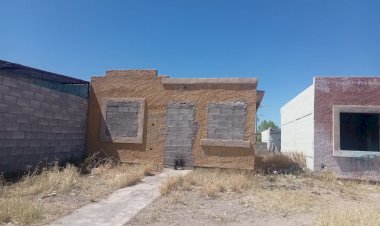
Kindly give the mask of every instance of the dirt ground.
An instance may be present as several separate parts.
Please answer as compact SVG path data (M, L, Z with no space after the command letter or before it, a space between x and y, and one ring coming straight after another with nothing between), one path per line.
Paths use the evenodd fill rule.
M91 169L89 174L80 174L79 169L73 165L68 165L63 168L56 166L49 168L45 168L39 173L33 173L27 174L18 180L10 181L0 180L0 225L43 225L70 213L75 210L90 203L99 201L118 189L130 186L140 182L143 177L160 172L160 169L155 165L139 165L117 164L107 162Z
M366 207L376 211L380 210L380 186L367 183L359 183L355 181L341 181L325 175L320 177L307 175L297 176L291 175L283 176L275 175L269 176L257 175L250 178L244 189L236 192L228 190L228 185L216 195L208 196L206 186L213 186L213 182L197 181L192 183L193 185L175 189L169 194L161 197L134 217L127 225L256 225L267 225L272 226L285 225L338 225L345 225L343 221L334 216L330 219L329 214L341 211L348 216L348 219L359 212L351 213L350 210L366 211ZM216 175L210 175L210 178L218 176L225 180L226 175ZM376 225L379 221L375 219L375 223L368 223L368 225ZM339 217L346 217L341 214Z

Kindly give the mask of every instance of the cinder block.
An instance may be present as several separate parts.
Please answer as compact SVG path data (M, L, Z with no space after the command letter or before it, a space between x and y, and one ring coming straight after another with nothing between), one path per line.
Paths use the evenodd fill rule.
M137 128L136 130L128 131L127 132L127 137L136 137L137 135Z
M15 88L17 87L17 80L4 76L3 79L3 85Z
M23 148L11 148L10 155L17 156L18 155L22 155L23 153Z
M45 111L45 115L44 118L49 119L55 119L55 113L51 111L47 111L46 113Z
M45 115L45 111L40 108L41 109L37 109L33 110L32 108L33 112L33 115L39 117L44 117Z
M127 112L134 113L138 113L138 110L140 110L136 107L135 107L122 106L118 108L118 112Z
M193 128L189 127L182 127L176 126L178 127L167 127L166 129L166 133L191 133L193 132Z
M42 102L41 105L41 109L45 111L50 111L51 109L51 105L50 105L46 103Z
M176 145L189 146L187 147L191 148L193 140L189 139L185 139L181 140L177 139L172 140L168 139L166 140L165 141L165 145L172 146L172 145Z
M182 120L187 121L193 121L194 119L194 115L182 115Z
M12 134L12 138L15 139L24 139L25 137L25 136L24 132L20 131L13 131Z
M26 99L32 99L34 95L34 92L32 92L28 90L22 90L22 97Z
M167 121L182 121L183 119L183 115L179 115L180 114L176 115L167 115L166 117Z
M8 113L15 114L20 114L20 111L21 113L23 107L16 105L12 105L14 104L10 105L9 104L7 111Z
M40 147L41 145L41 144L40 140L31 140L30 142L30 146L33 147Z
M39 124L44 126L49 125L48 119L42 118L40 118L38 122L39 122Z
M220 114L221 113L221 109L218 107L213 107L209 105L208 110L208 114Z
M12 139L12 131L8 131L0 130L0 138L1 140L6 139ZM0 142L0 147L2 146L2 142Z
M34 93L34 98L35 100L40 102L44 102L45 98L43 94L39 93Z
M55 100L54 99L51 95L51 90L47 88L43 87L42 86L40 92L44 97L45 95L45 99L48 103L48 100L51 101Z
M232 112L233 115L243 116L246 115L247 111L246 108L244 109L233 109Z
M22 107L21 112L23 113L21 114L29 115L33 115L34 111L34 109L29 107Z
M230 114L228 115L232 114L232 108L228 108L224 107L226 108L221 108L221 112L219 113L224 114Z
M54 118L57 119L63 120L64 119L64 115L61 113L57 112L54 114Z
M25 123L18 123L19 127L19 130L22 131L31 131L31 124L27 122Z
M8 104L0 103L0 113L3 113L7 112L8 106Z
M1 144L2 143L3 144L2 147L17 147L17 140L9 139L7 140L2 140Z
M10 123L17 122L17 119L19 116L15 114L11 113L3 113L2 115L1 113L1 118L4 119L5 124L6 123Z
M0 161L0 165L2 164L2 160L1 159L6 159L8 155L9 157L10 153L10 149L8 148L2 148L0 145L0 156L1 156ZM1 169L0 167L0 172L2 172Z
M9 122L10 123L4 123L6 127L6 130L9 131L17 131L19 128L17 123L13 123Z
M51 111L56 112L58 112L60 109L59 105L53 104L55 105L51 105ZM75 104L74 102L73 104Z
M30 107L34 108L35 109L39 109L41 105L42 104L38 101L32 99L31 101L30 99Z
M17 98L17 105L19 106L28 107L29 105L29 100L25 98Z
M0 93L3 94L8 94L10 92L10 88L9 87L4 85L0 85Z
M8 95L4 95L3 98L4 103L10 105L15 105L17 102L17 97L12 96Z
M19 98L23 98L22 92L23 91L17 88L11 88L9 93L7 93L11 96L13 96Z

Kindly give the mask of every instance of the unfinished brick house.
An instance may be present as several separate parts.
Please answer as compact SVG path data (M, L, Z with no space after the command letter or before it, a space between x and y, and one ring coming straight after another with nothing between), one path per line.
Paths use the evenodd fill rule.
M380 180L380 138L379 134L380 126L380 77L315 77L312 85L282 107L281 112L281 133L282 151L287 152L303 152L307 158L307 165L310 169L319 170L323 168L334 170L340 176L346 178L357 178L373 180Z
M186 79L178 79L165 76L158 76L156 70L116 70L107 72L106 76L92 78L90 92L87 143L87 154L99 152L125 162L137 163L154 162L170 167L181 166L188 168L195 167L215 167L252 169L254 165L254 152L256 111L265 93L256 91L258 82L256 78Z
M82 160L84 154L87 112L88 82L73 78L28 67L0 60L0 173L11 174L21 172L26 170L28 166L34 166L40 163L46 164L57 160L63 163L69 161L77 161Z

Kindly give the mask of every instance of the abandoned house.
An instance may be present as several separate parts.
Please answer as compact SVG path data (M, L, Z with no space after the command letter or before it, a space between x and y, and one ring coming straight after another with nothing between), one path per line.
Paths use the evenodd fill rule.
M287 152L303 152L307 159L307 166L311 169L318 170L325 168L335 171L340 176L344 178L357 178L375 180L380 180L380 120L380 77L315 77L312 85L282 107L281 112L281 125L282 131L281 135L282 151Z
M256 112L265 93L257 91L258 80L254 78L187 79L170 78L166 76L158 76L156 70L114 70L107 72L106 76L92 77L89 100L88 128L86 149L88 154L99 152L124 162L140 163L147 162L155 162L170 167L215 167L253 169L254 165L255 121Z
M7 174L15 173L26 170L28 166L32 166L38 164L45 164L57 160L61 162L75 161L82 160L84 155L87 112L88 105L87 103L89 83L85 81L16 64L0 60L0 171Z

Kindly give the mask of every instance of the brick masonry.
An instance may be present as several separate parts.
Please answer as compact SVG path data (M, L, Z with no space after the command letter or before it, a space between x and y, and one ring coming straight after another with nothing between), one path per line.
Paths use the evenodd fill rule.
M197 122L195 120L195 105L192 103L178 103L172 102L167 104L166 117L166 136L164 150L164 162L165 166L169 166L173 167L177 164L181 165L184 164L184 167L193 167L193 156L192 152L193 142L194 141L198 126Z
M234 102L232 103L213 103L208 105L207 134L208 139L234 140L244 140L245 136L245 128L247 111L247 107L246 103L242 102Z
M21 79L7 77L0 75L0 172L11 173L25 170L27 166L36 164L40 162L46 163L57 159L62 162L80 160L84 155L84 150L86 126L87 104L87 99L77 96L31 84Z

